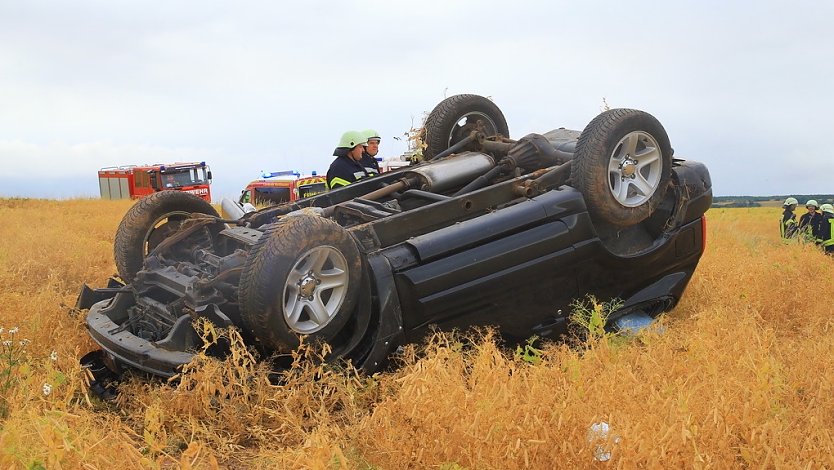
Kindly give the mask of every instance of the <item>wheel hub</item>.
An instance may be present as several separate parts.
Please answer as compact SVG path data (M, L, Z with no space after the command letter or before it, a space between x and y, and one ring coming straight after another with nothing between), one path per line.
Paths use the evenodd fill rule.
M621 173L623 178L635 178L636 170L638 162L627 155L620 164Z
M326 245L313 247L298 257L294 266L287 275L284 291L282 308L286 325L293 331L300 334L312 334L325 328L333 319L337 318L347 295L349 268L344 255L336 247Z
M309 299L312 299L315 292L316 286L321 282L311 273L309 273L301 279L298 284L299 288L299 296Z

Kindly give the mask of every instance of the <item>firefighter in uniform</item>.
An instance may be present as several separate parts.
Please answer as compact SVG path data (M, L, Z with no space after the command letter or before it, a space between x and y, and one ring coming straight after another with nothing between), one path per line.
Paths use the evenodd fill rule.
M805 205L808 212L800 217L798 227L799 236L801 241L814 242L818 239L822 218L821 214L816 210L820 207L817 201L812 199L807 201Z
M822 215L822 219L820 235L820 244L827 255L834 255L834 206L831 204L823 204L821 207Z
M788 197L785 201L783 205L784 210L782 216L780 224L780 233L782 238L787 239L793 238L797 232L797 225L796 216L794 212L798 204L798 200L793 197Z
M376 130L371 129L367 129L362 132L367 141L367 145L364 152L363 151L362 163L366 170L373 173L378 174L380 173L380 169L376 157L378 155L381 138Z
M375 175L377 173L369 173L361 163L364 150L367 140L361 132L355 131L347 131L342 136L337 147L333 153L336 157L329 167L326 178L327 185L329 189L336 189L353 183L363 178Z

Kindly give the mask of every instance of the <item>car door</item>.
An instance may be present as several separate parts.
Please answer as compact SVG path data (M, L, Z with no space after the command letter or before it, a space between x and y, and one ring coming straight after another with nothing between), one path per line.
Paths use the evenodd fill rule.
M564 324L564 308L576 295L574 267L577 260L575 219L584 214L584 203L575 191L550 191L540 196L410 239L406 242L418 252L420 264L396 273L395 278L401 303L404 326L414 336L422 335L429 325L436 324L442 328L463 328L474 325L498 325L504 335L522 339L534 334L547 334L557 326Z

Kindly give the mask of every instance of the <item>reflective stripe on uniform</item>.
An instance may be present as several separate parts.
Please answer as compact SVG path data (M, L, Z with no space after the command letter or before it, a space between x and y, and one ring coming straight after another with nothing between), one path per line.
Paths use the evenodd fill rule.
M834 218L830 218L828 221L830 225L829 239L822 242L822 247L834 246Z
M344 179L337 177L332 178L328 183L329 188L332 189L338 186L346 186L351 184L351 182Z
M792 238L796 234L797 224L796 220L791 218L784 222L783 217L780 221L780 235L784 238Z

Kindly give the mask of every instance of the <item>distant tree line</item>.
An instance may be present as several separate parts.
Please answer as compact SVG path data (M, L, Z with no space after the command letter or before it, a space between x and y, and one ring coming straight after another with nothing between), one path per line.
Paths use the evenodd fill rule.
M823 194L799 195L791 194L789 195L755 196L715 196L713 199L712 207L757 207L765 205L771 206L776 205L781 205L783 201L789 197L795 197L802 204L811 199L816 200L821 204L827 202L834 202L834 195L830 194Z

